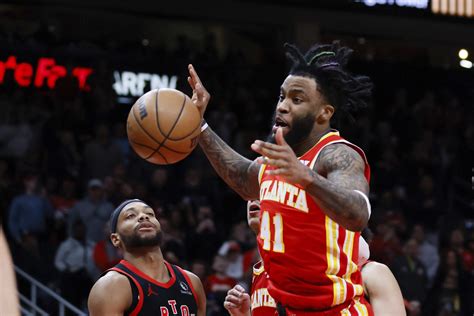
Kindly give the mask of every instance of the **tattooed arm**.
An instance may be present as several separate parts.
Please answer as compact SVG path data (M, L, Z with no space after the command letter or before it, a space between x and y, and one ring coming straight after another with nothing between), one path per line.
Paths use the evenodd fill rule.
M199 137L199 143L204 152L215 170L224 181L245 200L258 199L259 195L259 185L258 181L259 165L255 162L245 158L236 152L208 127Z
M365 164L360 154L350 147L344 144L335 144L329 145L322 150L315 165L314 171L310 171L311 182L306 186L306 191L317 200L318 204L322 207L324 212L332 219L347 229L354 231L361 231L367 224L369 217L368 204L362 195L354 190L358 190L368 196L369 192L369 186L364 175Z

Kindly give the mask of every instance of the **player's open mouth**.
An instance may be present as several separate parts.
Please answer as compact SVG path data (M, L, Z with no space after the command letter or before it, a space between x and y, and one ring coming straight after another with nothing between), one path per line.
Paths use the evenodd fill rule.
M275 119L275 123L272 129L272 131L274 134L279 127L280 127L284 128L289 126L288 123L279 117L276 117Z
M254 215L258 214L260 211L260 206L256 203L255 202L253 203L249 206L249 215L253 216Z

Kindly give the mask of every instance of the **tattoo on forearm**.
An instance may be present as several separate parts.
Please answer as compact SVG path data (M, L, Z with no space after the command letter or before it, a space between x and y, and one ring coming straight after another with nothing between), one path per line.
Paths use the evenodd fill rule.
M340 224L347 228L359 227L363 224L363 220L367 215L367 206L364 198L352 190L358 190L368 195L369 187L364 175L364 170L365 166L364 162L359 154L349 147L343 144L335 144L327 147L323 150L318 158L318 163L326 178L310 170L313 181L307 188L308 193L315 197L330 217Z
M201 147L211 163L213 167L222 179L235 191L245 199L254 199L258 198L259 187L258 186L258 178L259 166L252 161L242 156L236 152L228 145L216 134L209 128L205 132L200 135L199 142Z

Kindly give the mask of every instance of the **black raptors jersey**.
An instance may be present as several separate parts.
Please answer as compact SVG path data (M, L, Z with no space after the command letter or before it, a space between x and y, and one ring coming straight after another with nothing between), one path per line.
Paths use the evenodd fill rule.
M143 273L130 263L122 259L118 264L107 271L115 271L124 275L129 279L132 291L132 304L129 309L125 312L125 315L141 315L145 316L149 315L158 316L197 316L197 295L187 274L180 268L165 261L165 264L171 277L167 283L160 283Z

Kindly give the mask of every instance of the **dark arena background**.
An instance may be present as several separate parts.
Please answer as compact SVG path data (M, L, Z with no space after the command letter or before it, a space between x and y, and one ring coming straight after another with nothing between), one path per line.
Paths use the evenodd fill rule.
M271 118L290 63L285 59L283 43L294 43L305 51L315 42L330 43L336 39L355 50L349 68L354 72L370 76L375 84L372 106L338 127L344 137L365 149L372 170L371 191L372 215L369 222L371 259L388 265L400 285L408 315L474 315L474 214L473 210L474 144L474 0L368 0L350 1L270 0L134 1L48 0L40 1L1 1L0 15L0 217L14 263L22 315L87 315L87 297L92 285L102 273L120 260L120 255L108 240L107 221L112 211L124 198L140 198L154 208L165 233L162 248L165 259L199 275L207 293L207 315L228 315L222 304L227 290L238 283L249 287L257 243L246 222L246 203L218 177L199 147L183 161L167 166L151 165L137 156L128 143L125 121L133 103L150 89L175 88L192 95L187 79L187 65L192 62L212 97L205 118L214 131L241 154L253 160L257 155L249 148L255 139L265 139L271 128ZM68 251L82 247L82 256L68 256Z

